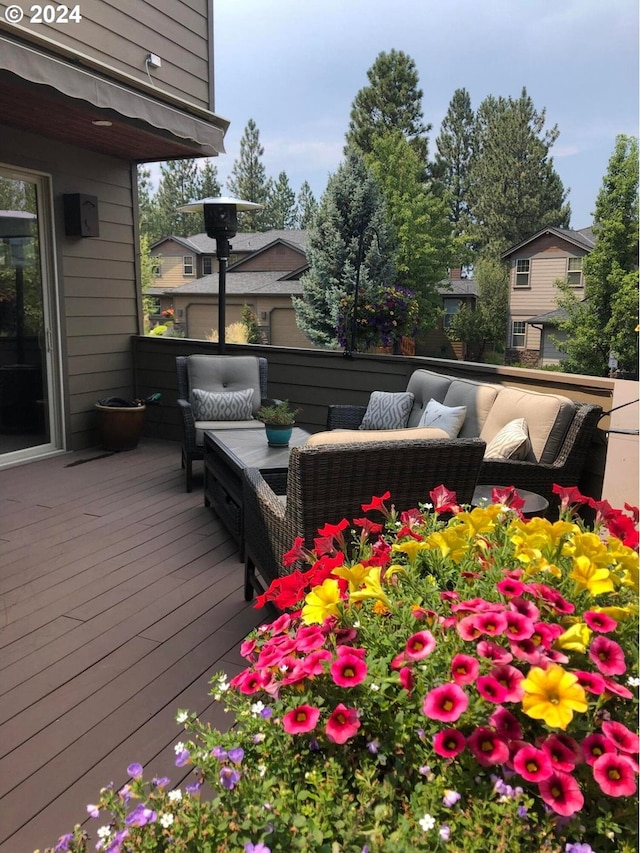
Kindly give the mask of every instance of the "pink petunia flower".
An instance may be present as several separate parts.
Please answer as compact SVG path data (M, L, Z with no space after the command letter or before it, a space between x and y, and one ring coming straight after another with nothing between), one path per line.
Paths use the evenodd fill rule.
M552 763L549 757L543 750L535 748L534 746L528 744L516 752L513 758L513 765L515 770L526 780L532 782L539 782L550 777L553 771Z
M468 655L460 654L456 654L451 661L451 673L454 681L458 684L468 684L475 681L479 672L479 664L476 659Z
M524 679L523 673L515 667L508 664L502 664L493 667L490 673L505 690L505 701L512 702L517 702L521 701L524 695L524 690L521 686L521 683Z
M582 809L584 802L584 797L577 782L570 774L559 771L553 771L550 777L538 783L540 794L543 800L553 811L565 817L569 817Z
M456 626L458 633L462 639L468 642L476 639L481 636L481 632L476 622L476 614L471 614L460 619Z
M403 689L410 693L413 689L415 685L415 680L413 672L409 667L403 667L399 672L400 683Z
M230 685L238 690L242 693L247 695L255 693L262 689L265 685L265 681L263 675L248 669L241 672L230 681Z
M539 610L534 603L526 599L518 596L511 599L509 603L509 609L513 611L517 612L533 621L537 620L539 617Z
M639 752L640 740L639 736L630 730L620 722L612 721L606 721L602 723L602 729L603 733L621 752L635 754Z
M626 755L610 753L605 753L595 761L592 768L594 778L604 793L613 797L632 796L636 790L636 771L632 760Z
M509 758L509 749L507 743L500 738L496 732L491 729L479 726L475 730L467 739L467 744L476 759L481 765L486 766L505 763Z
M501 594L507 598L511 598L522 595L527 590L527 586L520 581L514 578L507 577L497 583L496 588Z
M492 674L478 677L476 684L479 694L485 699L496 704L500 704L506 700L507 690Z
M608 633L614 630L617 626L617 621L615 620L606 613L594 611L588 611L584 613L584 620L590 629L599 633Z
M283 717L283 730L289 734L301 734L311 732L315 727L320 715L320 709L307 705L302 705L286 713Z
M622 648L614 641L604 636L598 636L592 642L589 648L589 657L603 674L607 676L620 675L626 671L626 665Z
M534 632L534 622L527 617L515 611L506 611L505 616L507 621L507 625L504 634L511 640L521 640L530 638Z
M456 683L446 683L431 690L423 700L423 712L427 718L444 722L455 722L467 709L469 700L463 690Z
M495 637L500 636L505 632L507 625L507 618L505 613L501 611L492 611L484 613L475 614L476 626L481 634Z
M572 738L564 734L552 734L542 744L542 749L549 757L554 770L565 772L571 772L577 764L583 760L582 752L578 743Z
M306 656L300 663L300 669L304 676L308 678L321 675L325 672L324 661L330 660L332 656L328 649L317 649Z
M516 717L510 711L503 707L498 707L489 717L489 722L503 739L510 741L514 740L518 740L522 738L522 729L520 724Z
M423 630L415 633L407 640L405 648L405 654L407 659L413 661L417 661L425 658L432 653L436 646L436 642L432 634L427 630Z
M490 660L497 664L509 664L513 659L513 655L508 650L491 640L482 640L477 644L476 651L480 656Z
M581 746L585 760L588 765L592 766L599 757L606 753L616 753L616 746L601 733L592 733L583 739Z
M609 693L609 694L618 696L625 699L634 699L634 694L629 689L624 686L619 684L605 675L603 679L605 687L605 692Z
M338 686L348 688L353 687L363 682L367 674L367 666L364 660L358 655L351 653L344 653L339 655L332 664L330 668L331 675L334 681Z
M434 751L439 755L446 758L453 758L463 752L466 746L466 738L459 730L451 728L440 731L433 737L433 743Z
M605 681L599 674L586 671L574 670L574 675L578 677L578 682L586 691L595 695L599 695L603 693L605 689Z
M343 744L350 738L354 736L360 727L360 722L356 708L347 708L344 704L340 703L336 707L327 721L325 729L328 739L335 743Z

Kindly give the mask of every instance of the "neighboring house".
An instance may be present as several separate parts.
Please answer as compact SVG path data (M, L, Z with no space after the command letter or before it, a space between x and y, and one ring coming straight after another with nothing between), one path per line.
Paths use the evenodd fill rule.
M138 249L136 163L221 154L227 122L215 115L213 81L213 16L211 0L128 0L124 4L88 2L77 6L73 21L65 16L66 6L41 7L52 12L37 23L29 21L39 7L25 5L22 24L8 24L8 1L0 0L0 205L0 285L3 307L0 332L0 465L93 445L97 441L95 401L106 396L132 397L131 336L143 332Z
M441 282L439 288L442 304L443 315L436 329L430 330L419 337L416 343L416 353L423 356L439 358L456 359L460 360L464 358L464 346L462 342L453 341L447 336L446 331L453 317L464 304L474 309L477 298L477 282L471 277L465 277L462 268L450 268L449 277Z
M509 263L509 321L506 355L507 364L516 362L532 365L559 363L562 355L556 348L552 355L550 347L556 316L546 317L550 322L539 319L556 311L559 292L554 283L558 280L567 281L579 299L584 298L584 279L582 271L583 260L594 248L594 237L591 228L576 230L548 227L538 232L523 242L503 253L502 258Z
M559 350L558 345L567 339L567 333L558 328L559 322L567 317L566 311L560 307L554 310L531 318L526 323L538 330L540 334L539 356L538 363L539 367L558 365L566 358L566 354Z

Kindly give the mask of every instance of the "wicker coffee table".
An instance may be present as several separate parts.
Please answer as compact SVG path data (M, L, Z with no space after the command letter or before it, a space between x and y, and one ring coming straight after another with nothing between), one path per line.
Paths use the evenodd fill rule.
M311 433L295 427L288 447L269 447L264 429L237 429L204 431L204 502L214 510L237 543L241 560L244 560L244 519L242 489L242 472L246 467L258 468L276 494L285 494L290 447L303 445Z

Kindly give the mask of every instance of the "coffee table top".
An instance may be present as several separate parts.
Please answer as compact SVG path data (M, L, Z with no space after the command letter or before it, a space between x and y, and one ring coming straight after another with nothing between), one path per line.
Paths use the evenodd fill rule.
M289 445L284 447L273 447L268 444L264 428L248 429L237 429L205 431L205 439L217 446L218 450L222 453L240 469L248 467L257 468L263 471L278 469L287 471L290 451L290 447L303 445L311 434L299 427L294 427Z
M524 502L524 506L522 509L523 514L527 516L541 514L545 512L549 506L549 502L543 496L533 492L516 487L516 492ZM498 488L504 488L503 486L487 485L477 485L472 498L472 505L476 506L483 501L491 502L493 489Z

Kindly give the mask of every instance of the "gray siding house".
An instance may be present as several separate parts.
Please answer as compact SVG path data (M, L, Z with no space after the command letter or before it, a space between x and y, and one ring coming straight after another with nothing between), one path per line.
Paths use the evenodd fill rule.
M213 80L213 0L84 0L71 20L65 6L53 6L57 17L50 23L32 21L33 9L25 3L23 20L9 24L4 13L10 3L0 0L0 466L96 444L94 402L105 397L133 395L131 336L142 332L137 225L136 165L140 162L221 154L227 122L215 114Z

